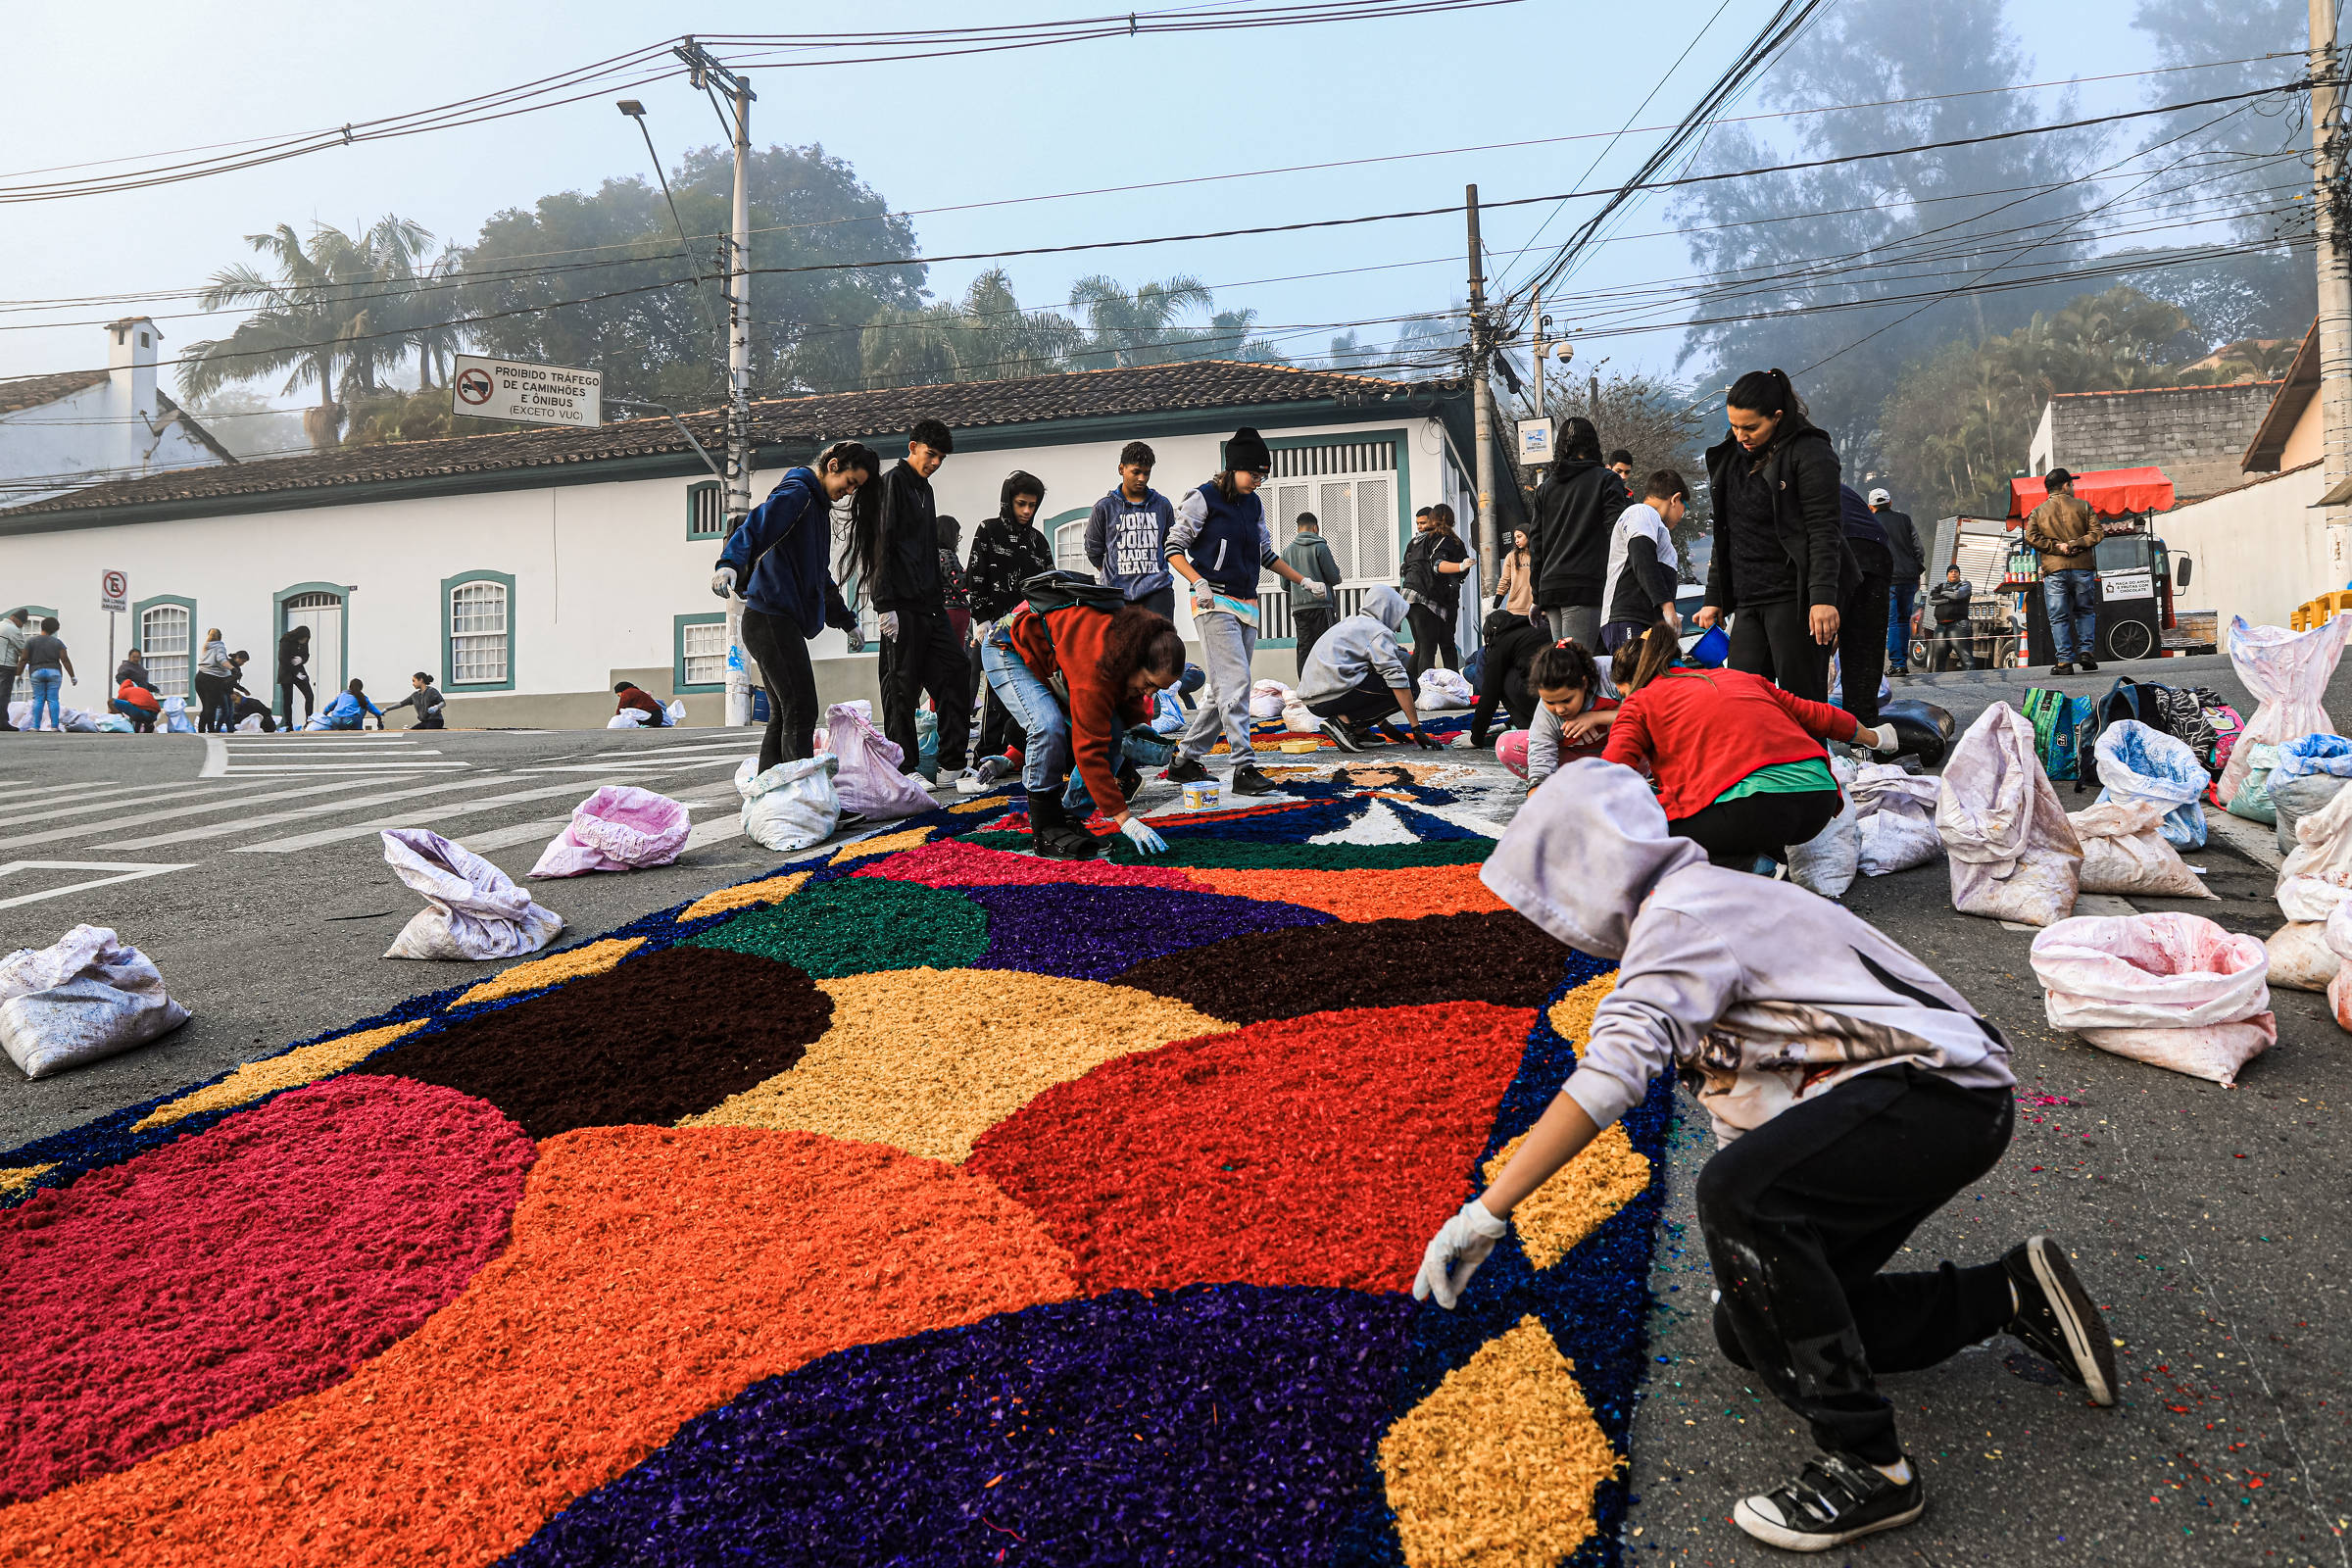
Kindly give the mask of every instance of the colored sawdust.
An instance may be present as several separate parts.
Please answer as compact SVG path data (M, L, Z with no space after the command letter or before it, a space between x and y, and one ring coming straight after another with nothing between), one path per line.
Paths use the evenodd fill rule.
M990 798L959 803L947 807L946 810L953 814L965 814L1004 808L1010 804L1009 796L998 796Z
M713 914L782 902L793 894L809 878L810 872L798 871L717 890L686 907L676 918L681 923L704 918Z
M425 1019L416 1019L330 1038L241 1066L222 1080L168 1102L135 1124L133 1131L146 1131L198 1114L230 1108L283 1090L311 1083L361 1062L379 1050L423 1027Z
M1471 1003L1329 1013L1266 1024L1125 1058L1049 1091L976 1142L970 1163L1042 1217L1057 1241L1070 1250L1081 1289L1162 1288L1201 1280L1405 1291L1429 1238L1469 1194L1463 1182L1522 1057L1535 1011Z
M586 1126L674 1122L789 1069L832 1021L833 1002L800 970L764 957L681 945L503 1008L473 1016L402 1046L363 1070L446 1086L496 1105L537 1140Z
M1214 892L1253 898L1279 900L1327 912L1344 921L1362 922L1377 919L1499 910L1506 906L1480 881L1478 864L1462 864L1404 870L1251 870L1198 867L1183 873Z
M513 1221L513 1244L453 1302L339 1386L295 1399L138 1465L0 1512L0 1551L52 1564L118 1561L193 1568L310 1562L400 1568L416 1563L485 1565L520 1545L562 1507L644 1459L687 1421L764 1379L836 1351L1069 1297L1066 1259L1033 1218L983 1179L888 1150L783 1131L589 1128L545 1142Z
M778 959L818 978L922 967L960 968L975 963L987 947L986 920L977 906L956 892L910 882L851 876L808 886L783 905L741 914L690 939L687 945L729 950Z
M852 877L880 877L938 887L1017 886L1056 883L1092 886L1148 887L1199 890L1200 884L1184 870L1142 865L1116 865L1099 859L1083 861L1056 860L977 846L961 840L949 840L906 851L857 869Z
M12 1199L31 1190L40 1177L57 1168L57 1161L52 1161L22 1167L0 1168L0 1199Z
M1592 1415L1570 1363L1532 1314L1486 1345L1391 1428L1379 1446L1379 1460L1407 1568L1552 1568L1594 1533L1594 1493L1622 1463Z
M609 970L645 943L645 937L606 938L543 958L520 963L473 987L459 997L453 1007L509 998Z
M1120 983L1184 1001L1203 1012L1244 1023L1327 1010L1474 1001L1528 1007L1540 1007L1565 973L1570 951L1512 910L1352 922L1231 938L1207 947L1151 959L1119 975Z
M1581 1242L1645 1190L1653 1174L1649 1160L1633 1147L1622 1123L1611 1123L1570 1162L1514 1208L1511 1221L1532 1266L1541 1270L1557 1264ZM1485 1180L1491 1185L1527 1139L1524 1134L1505 1145L1484 1167Z
M834 854L828 863L835 865L877 855L890 855L916 848L927 842L934 830L931 825L869 838L845 845Z
M1146 863L1190 867L1332 870L1386 869L1483 863L1494 849L1494 840L1481 837L1448 840L1377 843L1311 843L1257 839L1202 838L1171 841L1167 855L1151 857ZM1144 858L1123 836L1110 841L1106 857L1117 863L1136 863Z
M1597 1006L1616 989L1617 973L1612 970L1595 977L1569 991L1550 1006L1547 1016L1552 1028L1565 1040L1580 1044L1589 1040Z
M1227 1284L1149 1296L1125 1292L1031 1308L971 1325L844 1351L753 1387L733 1402L690 1423L640 1467L569 1507L510 1560L511 1568L569 1568L582 1563L667 1565L751 1561L849 1568L1008 1561L1059 1564L1328 1564L1348 1518L1378 1503L1370 1463L1407 1349L1414 1310L1408 1300L1323 1290L1264 1290Z
M534 1150L496 1109L444 1089L376 1078L349 1077L293 1091L257 1109L0 1212L0 1276L8 1282L8 1329L0 1343L0 1498L16 1500L124 1467L336 1381L423 1323L502 1250Z
M1107 981L1146 958L1193 950L1236 935L1329 924L1330 914L1287 904L1196 891L1039 884L1027 887L974 888L968 895L988 916L989 946L976 967L1009 969Z
M970 1154L974 1139L1054 1085L1078 1077L1109 1059L1187 1038L1226 1032L1233 1026L1190 1007L1138 991L1094 982L1008 971L919 969L833 979L821 983L835 1003L832 1028L810 1048L796 1069L734 1096L690 1124L798 1129L893 1147L934 1158L959 1163Z

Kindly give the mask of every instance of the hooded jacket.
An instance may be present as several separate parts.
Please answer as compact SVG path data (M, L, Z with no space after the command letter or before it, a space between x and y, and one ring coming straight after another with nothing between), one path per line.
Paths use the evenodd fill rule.
M1023 601L1021 583L1054 567L1051 542L1034 522L1023 523L1012 514L1015 496L1027 493L1043 495L1043 484L1032 475L1018 469L1007 477L1001 489L1000 514L977 526L965 574L965 589L975 618L992 622L1013 612Z
M1536 562L1536 604L1542 607L1602 605L1611 527L1632 499L1619 475L1594 461L1578 459L1555 463L1535 494L1531 550Z
M1795 886L1714 866L1693 842L1670 836L1664 816L1638 774L1603 760L1569 762L1524 806L1480 873L1488 888L1548 934L1586 953L1619 961L1614 992L1601 1003L1564 1092L1603 1128L1640 1102L1657 1074L1674 1067L1710 1114L1722 1144L1860 1073L1903 1062L1971 1090L2014 1086L2006 1038L1919 958L1841 906Z
M877 611L912 611L944 615L943 588L940 576L935 506L931 484L903 460L883 477L874 578L868 597Z
M1412 683L1396 636L1406 622L1407 607L1402 595L1393 587L1378 585L1365 592L1360 612L1342 618L1316 641L1297 688L1300 702L1310 704L1338 697L1359 686L1368 674L1376 674L1384 687L1410 691Z
M1103 583L1119 587L1131 603L1169 587L1174 578L1166 560L1166 540L1176 518L1173 504L1162 494L1148 486L1142 502L1129 502L1118 485L1094 504L1084 534L1085 552Z
M1827 433L1791 411L1762 459L1760 476L1773 494L1774 532L1808 605L1836 607L1843 601L1843 588L1859 582L1860 570L1844 544L1839 496L1839 463ZM1729 534L1731 464L1756 461L1730 435L1705 454L1712 504L1714 547L1708 574L1706 603L1729 612L1741 603Z
M847 629L856 623L828 570L826 557L830 542L830 506L812 469L801 466L789 469L764 501L748 513L728 538L716 564L736 569L740 590L750 610L792 623L805 639L814 637L828 624Z
M1280 551L1281 559L1298 572L1303 580L1289 586L1289 602L1294 617L1302 611L1327 612L1335 603L1343 578L1329 545L1318 530L1300 529ZM1317 599L1303 584L1310 581L1322 581L1332 592L1329 597Z
M1152 705L1131 702L1100 677L1100 667L1114 615L1089 605L1074 605L1041 614L1024 605L1004 629L1005 637L1030 672L1049 684L1058 671L1068 691L1067 710L1073 762L1098 809L1112 819L1126 808L1126 798L1116 781L1112 740L1119 726L1146 726L1152 714Z

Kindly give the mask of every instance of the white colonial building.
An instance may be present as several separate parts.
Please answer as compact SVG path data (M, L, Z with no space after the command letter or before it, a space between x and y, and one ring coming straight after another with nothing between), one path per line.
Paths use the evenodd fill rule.
M161 334L149 318L130 318L108 324L106 368L0 380L0 504L18 504L102 480L234 464L237 460L206 429L160 389L157 372Z
M724 522L717 484L678 428L663 418L375 446L102 482L0 510L0 610L20 602L61 614L69 642L93 640L100 572L125 571L133 604L126 634L174 684L184 683L195 633L217 624L268 680L275 638L298 622L314 627L312 676L321 695L357 674L374 695L399 696L418 669L442 682L454 726L601 726L618 679L687 702L692 722L718 722L725 672L724 610L708 589ZM755 403L756 498L829 440L859 438L895 462L914 421L937 416L955 430L956 452L933 481L940 512L961 520L965 549L1010 469L1030 470L1048 487L1040 518L1063 563L1086 570L1081 538L1091 505L1114 486L1120 447L1139 438L1156 448L1155 486L1173 498L1217 470L1222 440L1240 425L1258 427L1275 454L1267 494L1281 543L1300 511L1314 511L1348 581L1343 600L1395 578L1416 508L1446 501L1467 519L1472 439L1467 387L1226 362L1196 363ZM875 651L852 656L843 633L828 631L810 649L828 701L875 694ZM1286 600L1266 593L1265 674L1294 675ZM720 421L708 412L685 421L715 451ZM1478 589L1465 585L1464 640L1476 636ZM1522 498L1508 485L1496 501L1514 526Z

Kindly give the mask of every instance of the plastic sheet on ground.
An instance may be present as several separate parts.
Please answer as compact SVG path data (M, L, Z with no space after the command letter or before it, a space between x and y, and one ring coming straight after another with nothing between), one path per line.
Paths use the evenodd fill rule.
M919 780L902 772L903 751L880 733L860 711L865 704L833 704L828 710L828 752L840 760L833 782L841 809L878 820L900 818L932 808L934 802Z
M1962 912L2048 927L2070 915L2077 896L2082 853L2074 831L2036 756L2033 726L2004 701L1988 708L1957 742L1942 775L1935 821L1949 858L1954 906Z
M2282 913L2291 921L2319 921L2327 919L2352 893L2352 790L2339 793L2319 810L2303 817L2296 824L2296 846L2280 865L2276 897Z
M398 958L467 960L514 957L540 951L565 928L564 918L541 906L493 863L426 829L383 830L384 859L407 886L426 899L428 906L415 915L383 956Z
M636 786L604 785L574 808L564 830L550 843L528 874L531 878L560 878L604 871L623 871L662 865L673 862L685 844L692 823L687 808L675 800Z
M2274 626L2250 626L2242 616L2234 616L2226 635L2226 649L2240 679L2259 702L2254 714L2248 718L2218 784L2218 799L2230 806L2254 762L2248 752L2256 742L2276 746L2301 736L2337 731L2323 706L2326 687L2337 664L2352 620L2337 616L2300 634Z
M2264 942L2271 964L2269 978L2271 985L2316 992L2327 991L2342 966L2342 961L2326 941L2326 922L2287 922Z
M167 994L161 974L146 955L121 941L114 929L78 924L49 949L20 950L0 959L0 1046L26 1077L35 1079L146 1045L185 1022L190 1011Z
M2176 848L2193 850L2205 847L2207 827L2200 799L2211 781L2191 747L2167 733L2136 720L2126 719L2110 724L2095 743L2101 803L2146 801L2164 807L2163 837Z
M1862 766L1856 771L1847 790L1856 813L1859 843L1858 870L1865 876L1883 875L1923 865L1943 856L1942 843L1933 821L1939 786L1935 779L1914 775L1895 765L1881 763Z
M1425 711L1448 711L1466 710L1475 707L1476 694L1466 677L1458 671L1441 667L1433 667L1423 671L1418 679L1415 699L1417 708Z
M2045 991L2045 1016L2051 1028L2073 1030L2096 1047L2141 1062L2230 1085L2245 1062L2277 1041L2268 986L2268 955L2252 936L2230 933L2202 916L2170 911L2120 917L2078 917L2059 922L2034 938L2032 964Z
M806 760L786 761L757 774L757 759L746 759L737 768L733 779L742 801L740 819L745 835L768 850L791 852L809 848L830 837L836 828L841 808L834 781L840 759L828 751Z
M2169 841L2163 829L2165 810L2158 802L2140 801L2105 801L2069 816L2083 854L2079 889L2083 893L2197 898L2215 898Z

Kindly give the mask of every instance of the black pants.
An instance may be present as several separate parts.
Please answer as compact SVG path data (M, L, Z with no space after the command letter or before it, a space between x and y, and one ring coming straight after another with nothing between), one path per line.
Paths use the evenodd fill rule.
M741 633L743 645L760 666L762 684L767 694L769 712L755 771L763 772L787 760L803 760L813 755L813 729L817 713L817 694L806 639L790 621L747 608L743 612Z
M1374 671L1363 677L1356 686L1337 696L1305 704L1310 711L1319 717L1338 719L1358 727L1380 721L1399 707L1395 691L1387 686Z
M1314 645L1330 628L1334 622L1333 612L1327 609L1293 609L1292 617L1297 646L1297 667L1298 675L1302 677Z
M1806 843L1819 834L1837 814L1840 804L1839 791L1832 790L1753 794L1726 802L1717 802L1690 815L1668 823L1670 832L1697 843L1715 864L1747 870L1760 855L1780 858L1787 847Z
M1886 662L1886 648L1890 609L1892 558L1886 547L1870 540L1856 539L1847 542L1864 568L1861 580L1841 604L1838 648L1841 684L1841 706L1865 725L1876 727L1879 718L1878 690Z
M1407 673L1416 681L1424 670L1442 665L1448 668L1459 668L1459 656L1453 646L1453 622L1441 612L1419 604L1409 604L1407 615L1413 642Z
M201 715L198 727L200 732L224 731L233 729L233 679L197 672L193 677L195 690L201 707Z
M440 730L446 726L440 714L430 714L418 717L409 728L421 730L425 729Z
M1809 627L1810 607L1799 601L1740 608L1733 617L1727 661L1728 667L1759 675L1797 697L1826 703L1829 650L1815 642Z
M1756 1375L1783 1403L1809 1422L1817 1445L1883 1465L1903 1457L1892 1410L1877 1390L1875 1376L1932 1367L2003 1327L2013 1316L2006 1275L1999 1262L1903 1273L1880 1273L1923 1220L1991 1169L2009 1143L2014 1112L2006 1091L1962 1089L1906 1063L1866 1072L1749 1130L1711 1157L1698 1176L1694 1204L1722 1298L1715 1310L1715 1336L1729 1358Z
M9 721L8 712L13 697L13 689L21 666L0 666L0 731L12 731L17 728Z
M283 709L281 719L282 726L289 729L296 727L293 715L293 695L298 689L303 699L303 717L306 722L315 710L315 698L312 685L306 673L282 667L277 675Z
M1172 582L1160 588L1130 602L1173 622L1176 598L1176 585Z
M885 735L903 750L902 772L916 772L919 760L915 714L919 696L929 694L938 717L938 768L950 773L959 773L966 764L971 723L971 695L965 650L957 644L945 610L899 610L899 638L886 640L882 692Z

